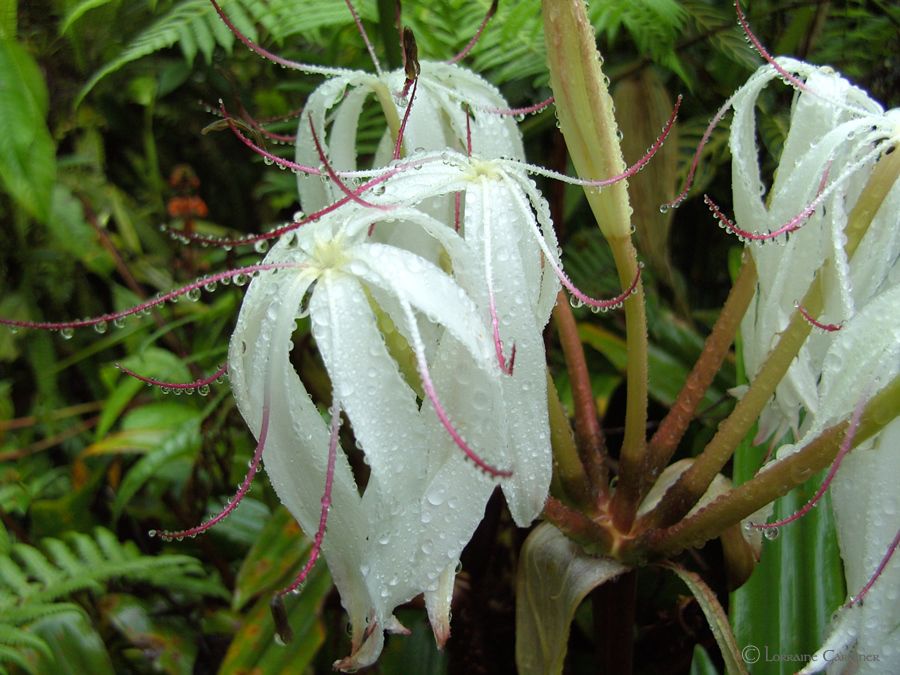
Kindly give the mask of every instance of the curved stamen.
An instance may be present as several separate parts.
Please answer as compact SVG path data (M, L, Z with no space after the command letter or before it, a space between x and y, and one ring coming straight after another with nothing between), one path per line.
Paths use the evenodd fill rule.
M424 391L432 406L440 422L454 442L477 467L493 478L506 478L512 475L511 471L498 469L488 463L475 452L462 437L451 421L446 411L438 397L428 368L424 345L419 331L417 321L409 304L405 300L401 300L401 304L406 317L417 362L418 370Z
M283 168L289 169L294 172L317 176L322 175L321 170L315 167L303 165L287 160L269 152L256 144L251 140L241 133L236 124L234 118L229 115L222 101L219 101L221 114L231 130L238 139L254 152L269 161Z
M158 536L162 539L168 541L194 537L205 532L230 515L238 506L249 490L254 479L260 468L269 430L271 396L269 387L267 382L264 389L264 395L260 431L257 444L250 462L248 470L236 493L219 513L195 527L178 531L151 531L149 536Z
M549 106L555 102L554 96L550 96L542 101L530 106L515 108L484 108L476 107L476 109L489 113L505 116L517 116L530 114L538 112Z
M816 320L803 306L798 303L795 303L795 307L809 324L826 332L835 332L841 330L843 326L843 323L835 324L823 323Z
M765 48L760 41L751 30L741 8L739 0L735 0L735 5L738 21L747 38L754 48L765 61L774 68L779 75L797 89L809 93L813 93L806 85L806 84L784 69Z
M900 530L899 528L885 555L863 588L846 603L844 607L851 607L862 603L866 595L887 566L891 558L900 544Z
M298 592L310 573L320 555L327 524L328 513L330 509L340 428L341 424L341 410L339 401L335 401L333 406L330 433L325 486L321 502L320 519L307 562L292 583L285 588L277 592L277 596L283 596L290 593Z
M396 142L393 154L393 159L396 160L400 159L402 151L404 134L408 121L414 99L416 94L418 78L413 79L410 93L406 108L399 128Z
M682 189L674 199L661 205L659 210L663 213L667 212L670 208L676 208L685 200L692 185L699 163L702 153L710 138L712 133L721 121L732 105L734 96L728 98L713 117L706 128L696 149L683 185Z
M360 18L351 0L345 0L345 4L350 12L362 39L370 56L377 75L380 78L383 74L379 60L377 57L373 44L369 38Z
M451 64L456 64L468 55L475 46L483 33L487 24L494 15L498 8L499 0L493 0L493 1L479 27L467 45L455 56L447 62Z
M250 127L263 136L277 143L285 143L283 144L295 143L297 136L293 134L288 135L284 134L279 134L271 131L262 126L263 122L254 118L241 103L240 110L242 117L250 126Z
M330 164L318 137L315 128L311 114L308 117L311 134L318 154L329 177L348 198L364 207L373 208L385 211L391 210L394 207L387 205L377 205L362 199L356 191L350 189L341 179Z
M302 267L300 263L292 262L264 263L223 271L194 281L187 285L163 294L125 310L109 313L96 317L63 322L37 322L0 318L0 325L21 328L58 331L64 331L91 326L105 325L111 322L115 324L131 316L142 314L155 307L217 283L221 281L239 277L248 277L256 272Z
M563 270L554 253L550 249L545 240L531 209L516 189L509 189L521 212L528 222L547 262L562 284L580 304L585 304L600 311L605 311L620 307L637 288L644 265L639 263L637 272L629 287L621 294L613 298L605 300L591 297L576 287ZM523 185L528 193L531 189ZM509 181L508 177L504 176L504 181Z
M228 368L227 363L219 367L212 375L187 383L178 383L159 380L141 375L118 363L114 366L127 375L150 385L172 390L194 390L206 387L208 392L208 386L216 381L227 373Z
M723 213L720 208L709 195L704 195L704 201L720 224L729 231L745 241L766 241L800 229L803 225L830 194L853 174L857 168L879 153L879 148L869 153L849 168L836 180L832 184L825 188L829 176L831 161L827 164L817 189L817 196L800 212L780 227L772 231L764 233L752 232L739 227Z
M532 165L524 165L529 172L535 174L558 180L566 183L588 187L605 187L627 179L639 172L661 148L674 125L683 98L679 94L671 114L660 135L648 150L645 155L619 175L603 179L583 179L570 177L564 174Z
M306 64L286 59L275 54L258 45L241 33L215 0L210 0L216 12L235 37L249 49L263 58L284 67L312 74L319 74L328 76L339 75L351 72L346 69L318 66L310 64Z
M812 498L800 509L793 514L781 520L771 523L750 523L752 528L765 530L776 529L800 519L815 507L829 487L844 459L852 448L852 442L858 428L864 408L862 400L855 409L852 415L839 450L825 478Z

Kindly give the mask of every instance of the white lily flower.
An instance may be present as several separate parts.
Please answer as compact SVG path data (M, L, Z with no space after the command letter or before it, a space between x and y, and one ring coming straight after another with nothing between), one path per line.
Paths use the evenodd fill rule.
M894 551L900 525L896 476L900 473L900 421L894 420L877 436L854 449L841 463L832 483L831 492L848 591L851 595L848 603L835 616L831 634L803 673L814 673L829 668L829 672L877 673L898 672L900 666L900 556L892 556L879 572L879 565ZM826 428L844 419L864 400L876 392L900 372L900 284L896 283L872 300L837 333L824 359L817 403L818 413L802 438L795 444L782 447L778 454L779 460L799 449ZM855 602L863 593L865 602Z
M288 358L296 319L309 312L313 333L334 387L334 396L346 412L372 473L361 496L345 454L339 452L333 474L332 506L322 549L353 626L353 654L336 665L345 670L372 664L382 649L384 629L397 629L393 608L424 591L438 640L447 639L449 592L460 553L480 520L495 483L486 474L492 461L503 467L503 448L480 448L480 458L461 439L487 437L478 426L495 424L498 370L494 363L490 337L474 303L450 277L427 261L407 251L373 242L366 236L369 226L384 215L379 210L347 208L278 241L266 258L266 265L297 265L255 278L248 289L230 346L229 369L236 400L249 426L264 444L263 462L277 493L307 533L316 532L327 471L328 431ZM391 319L412 349L430 406L418 406L416 392L386 345L373 305ZM453 230L412 209L396 209L390 217L431 232L457 261L466 251ZM439 358L430 370L419 324L437 324L444 330L433 349L454 352L454 362ZM465 391L447 385L455 365L468 361L492 375L472 383ZM465 455L482 465L473 467Z
M375 95L383 107L393 108L398 120L409 113L403 132L403 142L408 154L449 149L465 152L469 144L485 157L504 157L525 158L521 135L512 116L496 114L510 107L497 89L481 77L458 65L438 62L422 61L414 96L400 96L406 87L406 74L402 69L377 75L359 71L334 77L323 83L308 97L299 125L296 143L296 162L303 165L316 166L321 162L312 134L314 128L330 161L336 171L353 172L360 168L357 163L357 131L364 102L371 95ZM334 184L312 176L298 175L298 185L302 207L308 212L319 210L343 196ZM375 158L374 167L385 166L391 159L395 149L390 133L385 133Z
M750 378L758 371L817 271L825 265L825 303L821 321L837 325L851 318L885 283L900 254L900 233L895 216L900 206L900 187L896 185L870 226L851 264L844 251L846 221L879 155L896 142L900 125L900 110L885 113L879 105L832 70L781 57L776 62L784 69L805 78L804 89L795 95L790 127L772 186L768 192L761 176L756 138L755 102L766 85L781 76L771 64L761 67L731 99L735 112L731 132L734 207L738 233L747 240L758 270L758 292L742 324L745 361ZM777 389L775 401L763 414L760 437L787 426L797 429L800 407L813 414L817 408L816 384L833 334L816 331L810 336ZM769 233L784 232L771 241Z

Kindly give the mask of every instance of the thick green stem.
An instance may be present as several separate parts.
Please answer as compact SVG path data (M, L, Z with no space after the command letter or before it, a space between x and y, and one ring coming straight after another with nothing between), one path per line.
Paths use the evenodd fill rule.
M551 493L558 497L564 496L575 505L591 511L596 500L592 494L591 483L586 473L576 445L565 409L560 401L553 379L547 372L547 395L551 442L554 466Z
M697 409L729 350L745 313L755 292L757 275L755 264L749 252L745 251L743 265L739 274L709 336L706 340L703 351L686 380L674 404L649 442L647 471L643 478L641 494L652 484L668 463L695 414Z
M643 530L670 526L684 516L704 493L714 477L730 459L735 449L757 419L802 347L811 330L811 326L801 313L797 310L743 397L738 403L730 416L721 424L717 433L688 470L684 472L655 508L640 520L639 529ZM872 220L900 174L900 152L895 151L884 155L874 169L847 222L845 250L848 258L852 259ZM823 306L822 278L826 269L824 265L818 272L800 304L813 316L820 314Z
M845 420L829 428L802 449L762 470L753 478L672 527L652 532L634 542L643 551L662 556L669 556L690 546L701 546L704 542L717 536L726 528L739 522L807 480L811 474L828 466L833 462L845 437L849 421ZM852 440L854 447L875 435L900 414L900 375L868 402Z
M377 0L378 24L381 40L384 47L388 69L392 70L402 67L402 55L398 16L400 9L399 2L395 0Z
M559 124L577 173L584 178L601 178L621 174L625 169L607 78L602 71L602 60L596 49L593 28L588 18L583 0L543 0L542 5L551 87L554 95ZM610 508L614 519L621 531L629 529L639 502L639 485L645 461L647 406L647 332L643 287L639 282L634 294L625 302L625 311L628 353L627 378L626 429L621 453L619 483ZM586 196L599 226L610 244L622 288L628 288L638 272L637 254L631 239L631 209L625 183L621 181L604 189L586 188Z
M583 348L575 319L565 293L560 291L553 314L566 363L574 402L575 434L580 458L597 498L605 496L608 486L608 477L605 463L606 455L605 440L597 416L597 410Z

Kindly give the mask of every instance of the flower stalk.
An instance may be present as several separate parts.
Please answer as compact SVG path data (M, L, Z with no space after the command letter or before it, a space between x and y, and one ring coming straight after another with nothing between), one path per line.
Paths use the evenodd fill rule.
M602 71L602 58L596 50L593 30L582 0L543 0L542 5L551 86L556 104L559 124L577 173L583 177L622 175L625 169L607 78ZM624 303L628 352L625 436L621 452L619 482L611 507L617 526L627 529L634 517L639 499L640 477L645 468L648 372L647 367L647 330L643 286L639 281L634 292ZM624 181L601 189L589 188L585 190L588 202L600 228L610 245L622 287L626 289L639 270L636 251L631 239L631 209Z

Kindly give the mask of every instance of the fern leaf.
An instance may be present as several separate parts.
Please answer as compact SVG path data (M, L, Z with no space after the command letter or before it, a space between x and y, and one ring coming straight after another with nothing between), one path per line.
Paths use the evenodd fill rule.
M59 579L61 574L40 551L30 546L22 544L17 544L13 546L13 552L23 563L29 575L44 584L50 584Z
M41 652L50 658L52 654L48 645L43 640L23 629L7 625L0 623L0 645L4 645L12 647L28 647Z
M192 62L197 50L196 36L193 31L196 24L214 18L218 21L211 4L206 0L187 0L174 7L135 38L119 55L96 72L80 91L75 102L76 107L81 103L86 95L104 78L132 62L161 50L180 44L187 61ZM252 23L246 20L246 15L240 11L232 11L231 3L224 2L225 9L231 13L231 18L245 34L254 39L256 35L255 28ZM228 40L226 44L220 43L223 48L230 50L234 40ZM220 36L221 32L210 32L210 36Z

